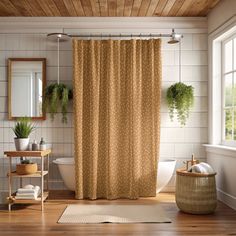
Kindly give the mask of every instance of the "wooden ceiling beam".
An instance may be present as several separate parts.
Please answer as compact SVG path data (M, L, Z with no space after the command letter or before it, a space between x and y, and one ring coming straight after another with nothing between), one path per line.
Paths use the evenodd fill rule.
M15 6L13 7L17 8L20 13L21 16L32 16L32 15L29 8L27 8L28 4L23 0L10 0L10 2Z
M85 16L85 14L81 3L80 0L72 0L72 2L74 6L77 16Z
M98 0L90 0L91 8L92 8L93 16L95 16L99 17L101 15L100 8L100 4Z
M133 5L133 0L126 0L125 3L124 10L124 14L122 15L127 17L132 15L131 14L131 13Z
M66 8L70 15L71 16L76 17L77 16L77 12L76 11L73 3L72 0L65 0L63 1Z
M112 16L113 17L117 16L117 11L116 13L117 5L117 1L115 0L108 0L108 16Z
M170 11L174 4L175 4L176 0L168 0L166 4L161 13L161 16L168 16L169 11Z
M186 1L186 0L185 1L182 5L180 9L178 11L176 15L177 16L185 16L185 15L187 11L191 6L193 1L196 1L194 0L190 0Z
M207 4L199 13L199 15L204 16L206 16L209 12L210 10L214 8L219 1L220 0L208 0L207 3Z
M182 17L180 16L195 17L206 16L209 12L220 0L0 0L0 16L21 16L26 17L35 16L45 16L70 17L83 16L90 17L94 16L99 17L116 17L116 16L120 17L124 16L127 17L131 16L135 17L139 16L142 17L163 16L176 17L174 16Z
M60 13L60 16L70 16L70 14L66 8L66 7L63 0L53 0L57 8Z
M142 1L138 14L138 16L146 16L148 9L150 5L151 0L142 0Z
M0 12L3 12L4 15L9 16L19 16L21 15L17 8L8 0L1 0L0 3Z
M161 14L163 10L166 5L168 0L160 0L158 3L154 12L154 16L161 16Z
M37 16L47 16L47 14L46 14L38 3L37 1L28 0L24 0L27 2L28 6L31 10L31 15L35 15L34 14Z
M51 10L47 0L36 0L36 1L41 8L42 10L43 8L43 12L44 10L46 16L54 16L54 14L52 10Z
M154 13L157 6L160 0L151 0L150 5L149 3L149 7L146 14L147 17L151 17L154 16Z
M168 13L168 16L176 16L177 13L182 6L185 1L186 0L176 0L174 4Z
M80 0L81 2L81 4L83 8L85 15L86 16L94 16L93 13L90 1L88 0Z
M117 16L122 17L124 13L125 0L117 0Z

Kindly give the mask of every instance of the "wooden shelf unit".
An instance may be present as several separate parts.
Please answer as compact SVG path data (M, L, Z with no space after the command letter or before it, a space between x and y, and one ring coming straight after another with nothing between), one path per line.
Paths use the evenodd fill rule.
M15 197L16 193L15 192L12 196L12 198L14 202L14 204L39 204L37 203L41 202L41 194L39 195L37 199L15 199ZM45 191L43 193L43 201L44 201L48 198L49 194L49 192Z
M8 179L9 190L8 203L8 208L10 212L12 204L18 203L25 204L30 204L41 203L41 209L43 212L44 206L44 202L47 198L49 194L49 156L51 152L50 148L49 150L39 151L5 151L4 154L9 160L9 171L7 175ZM20 178L21 188L22 186L22 178L40 178L41 180L41 193L37 199L15 199L15 197L16 193L12 193L12 178ZM33 174L24 175L20 175L16 173L16 172L12 170L12 158L18 158L20 157L37 158L41 158L41 166L40 170ZM47 187L47 191L44 191L44 177L46 177L47 183L46 181ZM45 160L46 158L46 170L44 170L45 166L44 158Z
M41 171L37 171L36 173L32 174L25 175L21 175L17 174L14 170L14 172L11 172L11 176L14 177L19 177L26 178L24 177L30 178L41 177L42 174ZM43 176L47 175L48 173L48 171L43 171ZM9 176L9 173L6 175Z

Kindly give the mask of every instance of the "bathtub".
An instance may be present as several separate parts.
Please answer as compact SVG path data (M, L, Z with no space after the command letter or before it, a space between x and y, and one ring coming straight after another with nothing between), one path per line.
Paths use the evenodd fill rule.
M72 158L60 158L55 160L52 162L58 165L59 171L66 187L70 190L74 191L75 189L75 176L74 159ZM156 192L158 193L167 185L171 178L173 174L175 169L176 161L174 160L162 160L164 161L159 161L158 165L157 184L157 188Z

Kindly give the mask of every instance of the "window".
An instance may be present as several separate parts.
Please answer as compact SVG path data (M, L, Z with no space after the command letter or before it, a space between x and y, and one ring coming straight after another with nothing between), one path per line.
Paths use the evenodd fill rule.
M236 145L236 35L235 35L222 42L222 78L223 84L222 88L223 100L222 98L223 104L223 112L222 116L223 124L223 135L222 139L224 144L228 144L233 143Z

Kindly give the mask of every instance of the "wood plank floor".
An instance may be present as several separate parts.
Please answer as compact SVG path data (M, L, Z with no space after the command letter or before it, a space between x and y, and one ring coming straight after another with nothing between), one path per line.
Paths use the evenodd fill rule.
M80 235L133 235L137 236L152 235L162 235L166 236L171 235L236 235L236 212L225 205L219 202L216 213L212 215L191 215L180 212L176 207L173 194L159 194L156 198L152 198L135 200L117 200L113 201L101 200L96 201L74 200L73 195L65 191L55 191L50 193L50 198L45 204L45 209L42 214L40 210L40 205L14 205L11 213L8 212L6 206L1 206L0 213L0 236L11 235L18 236L59 235L57 236L63 235L67 236ZM83 204L153 204L160 203L165 210L167 215L172 221L172 223L148 224L70 224L57 224L57 221L67 205L72 203Z

